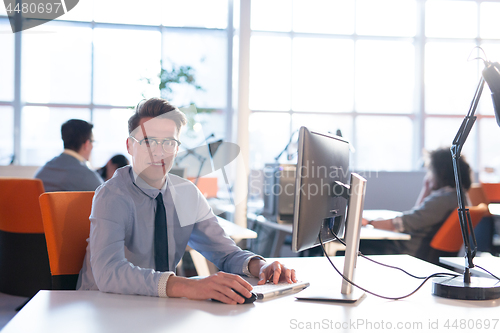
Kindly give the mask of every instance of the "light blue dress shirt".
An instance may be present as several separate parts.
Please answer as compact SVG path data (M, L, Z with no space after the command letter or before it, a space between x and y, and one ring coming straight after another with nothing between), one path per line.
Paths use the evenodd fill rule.
M91 225L85 259L78 279L77 290L99 290L105 292L159 296L159 282L164 272L154 271L154 215L156 204L155 199L160 190L148 186L139 178L135 178L132 167L128 166L117 170L112 178L97 189L94 197L90 219ZM248 261L256 254L240 249L224 232L204 197L194 184L182 178L168 174L166 186L162 189L167 217L168 243L170 270L174 271L184 253L187 245L201 253L221 270L236 274L243 274Z

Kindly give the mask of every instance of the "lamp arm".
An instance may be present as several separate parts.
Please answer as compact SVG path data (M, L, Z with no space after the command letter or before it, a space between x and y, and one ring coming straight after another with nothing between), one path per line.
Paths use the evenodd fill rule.
M475 112L483 90L485 81L483 77L481 77L468 113L464 119L456 136L451 147L451 151L455 178L458 204L458 212L461 230L465 248L465 257L466 261L465 265L464 280L465 283L470 283L470 269L474 267L473 260L477 252L477 244L469 211L469 209L465 208L465 197L463 191L459 163L462 148L473 126L476 119Z

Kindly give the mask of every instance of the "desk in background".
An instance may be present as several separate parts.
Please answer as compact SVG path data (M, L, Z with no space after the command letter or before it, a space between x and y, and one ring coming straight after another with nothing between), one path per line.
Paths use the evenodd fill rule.
M217 216L219 223L224 230L226 235L230 237L237 243L241 240L246 239L252 239L257 238L257 233L254 231L237 225L223 218ZM208 276L218 271L214 264L204 258L200 253L188 246L187 245L186 251L190 253L192 260L198 275L203 276Z
M487 270L498 277L500 277L500 258L492 256L487 256L483 257L475 257L473 260L474 264L476 264ZM465 268L465 257L440 257L439 262L457 269L463 271ZM473 276L478 276L492 278L492 276L486 272L480 269L475 267L470 270Z
M271 256L279 258L281 249L287 236L292 234L292 224L282 224L270 221L261 215L252 214L248 214L249 220L272 229L276 232L271 249ZM366 240L407 240L411 239L411 236L407 234L377 229L369 226L361 228L360 238ZM387 210L365 210L363 213L363 217L370 219L387 219L392 218L400 214L399 212ZM339 251L346 249L340 242L330 242L325 245L328 254L334 256L338 250Z
M488 332L499 331L500 301L465 301L440 298L431 294L431 281L428 281L419 291L407 299L399 301L388 301L368 294L355 304L343 305L336 303L297 301L293 294L267 301L260 301L246 305L228 305L212 302L112 294L93 291L40 291L4 328L2 333L28 332L32 333L103 332L107 333L148 332L236 332L240 333L261 331L266 332L329 331L384 331L425 332L455 331L452 324L460 326L462 320L467 325L481 323L484 330L486 320L489 320L490 328ZM374 292L390 296L399 296L412 292L421 282L395 270L379 266L359 257L355 281ZM298 278L311 282L310 288L334 288L340 291L341 279L323 256L310 258L279 258L281 262L296 269ZM372 256L385 263L399 266L417 275L427 275L445 270L439 267L406 255ZM343 262L343 257L333 257L333 261L340 267ZM306 329L307 325L320 325L318 330Z

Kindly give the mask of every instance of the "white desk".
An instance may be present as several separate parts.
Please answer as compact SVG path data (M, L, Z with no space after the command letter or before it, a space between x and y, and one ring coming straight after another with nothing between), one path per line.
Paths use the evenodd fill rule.
M307 325L324 325L322 331L343 332L350 331L357 332L376 331L427 332L458 331L452 328L448 330L444 327L447 320L450 326L456 320L459 326L461 320L471 321L475 325L479 320L483 325L483 333L485 320L489 320L491 327L487 332L497 332L500 328L500 301L459 301L440 298L432 295L430 281L414 295L404 300L390 301L367 295L358 302L351 305L341 305L336 303L297 301L293 294L267 301L260 301L246 305L228 305L207 301L195 301L184 299L163 299L152 297L120 295L97 292L57 291L40 291L4 328L3 333L17 333L21 332L40 333L90 332L94 333L161 332L264 332L310 332L314 330L298 329ZM406 294L413 290L421 282L396 271L376 265L360 258L358 262L357 282L376 292L394 296ZM279 258L283 263L296 269L299 278L310 281L312 288L327 287L340 289L340 279L324 257L308 258ZM421 275L444 271L444 269L405 255L391 256L375 256L386 263L395 264ZM334 262L341 265L344 257L334 257ZM429 325L438 325L438 329L429 329ZM380 329L389 325L393 329ZM368 325L372 325L372 330L367 330ZM401 324L404 329L396 329Z
M271 250L271 256L276 257L280 257L280 252L286 236L292 234L293 227L292 224L281 224L269 221L263 215L248 214L249 219L255 221L255 222L273 229L276 233ZM410 240L411 236L407 234L373 228L372 226L361 227L360 238L366 240ZM387 210L365 210L363 213L363 217L370 219L377 219L381 218L388 219L397 216L398 212ZM327 253L334 256L336 252L344 249L345 247L340 242L330 242L326 244Z
M485 269L489 271L496 276L500 277L500 257L476 257L473 259L473 263L480 266ZM440 257L439 262L460 270L464 270L465 266L465 257ZM472 275L485 277L492 278L489 274L482 270L478 268L473 268L470 270Z

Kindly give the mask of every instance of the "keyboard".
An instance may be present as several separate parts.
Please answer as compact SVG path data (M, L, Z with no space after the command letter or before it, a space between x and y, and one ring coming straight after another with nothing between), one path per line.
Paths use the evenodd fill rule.
M308 287L310 283L306 282L301 281L294 283L290 284L286 282L281 282L277 284L270 282L263 285L253 285L253 292L257 295L257 299L261 300L263 299L267 299L278 296L287 294L296 293Z

